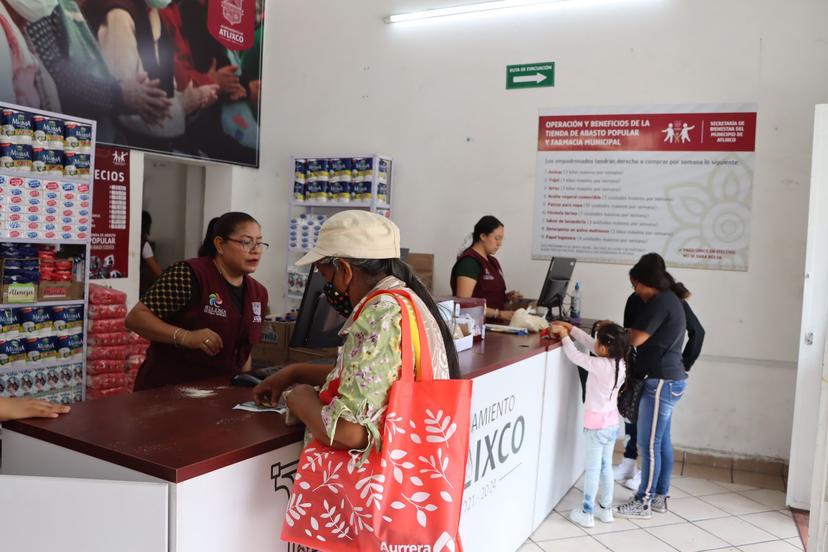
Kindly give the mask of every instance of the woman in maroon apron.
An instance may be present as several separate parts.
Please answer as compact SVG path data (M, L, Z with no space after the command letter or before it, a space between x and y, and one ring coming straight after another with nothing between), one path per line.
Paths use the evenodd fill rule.
M453 295L457 297L471 297L486 299L486 318L509 321L514 311L507 309L508 303L522 298L518 292L506 292L506 284L501 267L494 255L501 247L504 235L504 226L496 217L488 215L480 219L474 228L472 245L460 254L452 270L451 285Z
M159 277L130 312L126 320L127 327L153 342L135 381L135 390L178 384L216 376L227 376L251 369L250 352L260 338L263 317L268 306L268 294L264 287L250 276L258 267L262 254L269 246L262 242L261 226L247 213L230 212L212 220L198 257L174 264Z

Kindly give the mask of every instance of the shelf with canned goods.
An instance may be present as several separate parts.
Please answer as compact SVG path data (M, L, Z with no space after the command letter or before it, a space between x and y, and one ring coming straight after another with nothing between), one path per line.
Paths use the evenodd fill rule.
M322 226L328 218L338 212L351 209L368 210L390 218L392 207L392 191L393 161L389 156L374 154L358 154L354 155L307 155L290 157L293 177L290 187L289 216L284 297L287 309L295 308L302 298L308 274L307 267L295 267L297 257L306 253L314 247Z
M93 187L95 157L96 125L93 121L0 102L0 312L4 336L16 335L12 328L19 322L21 330L16 338L0 340L7 347L0 351L0 376L16 372L37 375L70 366L79 367L69 389L63 384L31 387L25 390L25 384L15 392L0 388L0 396L45 395L62 401L75 402L84 399L86 378L86 313L88 309L88 269L90 264ZM15 350L13 360L3 354L12 352L12 341L20 341L26 359L17 358L21 351ZM23 330L24 325L34 323L50 330ZM64 329L69 317L72 321L71 337Z

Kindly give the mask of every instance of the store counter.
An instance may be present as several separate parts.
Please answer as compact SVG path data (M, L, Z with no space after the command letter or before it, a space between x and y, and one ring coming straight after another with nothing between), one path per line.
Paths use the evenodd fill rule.
M61 525L88 518L88 512L102 510L102 516L117 508L113 530L120 550L183 552L305 550L301 547L277 542L301 448L302 428L284 426L281 415L231 410L235 404L251 399L250 388L229 388L224 381L212 381L148 391L75 405L71 414L56 419L9 422L3 425L2 478L26 488L26 481L14 476L32 476L29 487L47 483L55 488L45 490L52 502L67 487L77 486L79 478L88 480L89 488L110 490L122 499L112 506L93 503L95 492L70 504L64 517L48 524L56 545L71 549ZM582 408L577 370L562 356L559 346L540 346L537 335L522 337L490 333L485 341L460 354L462 376L474 379L471 438L461 529L465 551L517 550L580 475L583 455ZM87 550L104 549L106 533L87 531L80 542ZM140 529L130 525L130 520L163 519L168 523ZM0 498L0 511L7 511L11 503ZM20 542L32 543L28 530Z

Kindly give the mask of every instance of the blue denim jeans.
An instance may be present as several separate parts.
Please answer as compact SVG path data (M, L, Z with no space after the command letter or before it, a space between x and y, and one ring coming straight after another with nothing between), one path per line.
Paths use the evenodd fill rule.
M599 430L585 429L586 439L585 472L583 511L589 513L594 511L596 496L600 495L602 504L608 508L612 507L614 484L612 462L613 449L617 435L618 427L613 426Z
M641 483L635 498L649 504L654 494L668 495L674 460L671 436L671 423L673 409L684 393L687 380L646 379L645 383L639 408L637 426L638 445L642 460L641 473Z

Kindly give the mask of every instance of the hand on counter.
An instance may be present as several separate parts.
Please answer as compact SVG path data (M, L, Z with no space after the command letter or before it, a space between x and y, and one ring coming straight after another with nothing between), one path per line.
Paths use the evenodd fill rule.
M294 382L288 376L288 365L286 367L269 376L259 384L253 388L253 395L255 403L260 406L277 406L280 397L287 387L289 387Z
M5 421L37 417L42 418L56 418L61 414L65 414L71 411L69 406L53 404L49 402L40 400L21 398L0 398L0 421Z
M215 332L209 329L205 328L200 330L188 331L181 339L181 343L185 348L194 349L200 349L210 356L214 356L218 354L223 347L223 342L220 336Z
M560 339L562 339L569 336L569 333L572 327L571 324L557 321L552 323L549 330L551 334L555 336Z

